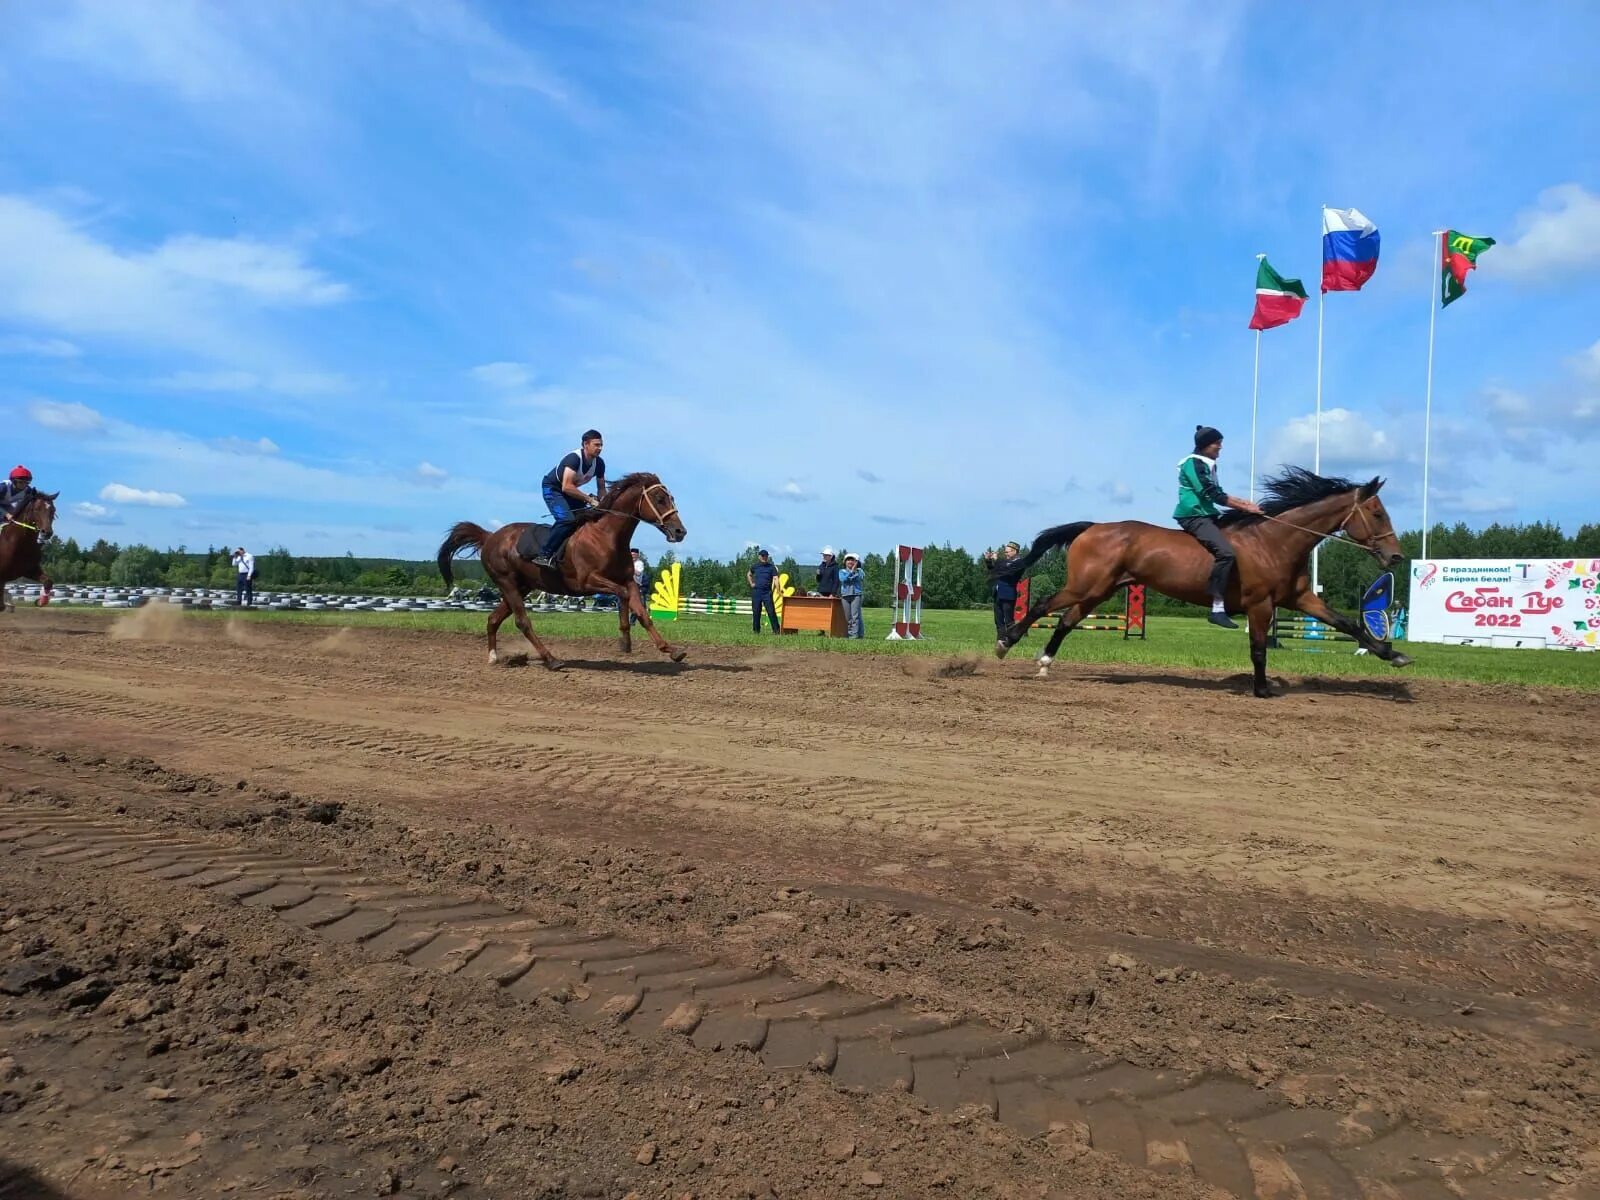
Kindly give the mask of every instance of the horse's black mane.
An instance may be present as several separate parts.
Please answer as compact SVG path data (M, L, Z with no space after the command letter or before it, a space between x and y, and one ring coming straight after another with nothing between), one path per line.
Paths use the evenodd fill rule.
M1277 474L1266 479L1262 485L1263 499L1259 501L1261 507L1268 515L1277 516L1293 509L1337 495L1355 490L1363 485L1346 478L1321 476L1298 466L1288 466ZM1242 525L1260 521L1258 517L1235 509L1218 518L1218 525Z
M606 489L606 498L599 507L591 506L574 512L573 517L579 524L598 518L601 513L610 509L613 499L630 489L647 487L661 483L658 476L652 473L640 471L622 476Z

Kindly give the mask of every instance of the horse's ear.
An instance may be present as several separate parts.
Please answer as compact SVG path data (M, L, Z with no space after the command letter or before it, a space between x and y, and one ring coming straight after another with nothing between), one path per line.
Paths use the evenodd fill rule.
M1369 499L1378 493L1386 481L1376 476L1361 486L1358 493L1359 500L1364 501Z
M43 494L45 499L53 503L59 496L60 492L58 491L54 493Z

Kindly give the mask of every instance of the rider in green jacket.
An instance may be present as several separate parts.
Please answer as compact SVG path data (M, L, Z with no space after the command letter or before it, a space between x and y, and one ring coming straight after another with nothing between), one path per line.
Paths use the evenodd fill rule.
M1219 505L1257 515L1263 514L1261 508L1251 501L1228 495L1217 482L1216 461L1222 449L1223 435L1215 427L1196 426L1194 437L1195 451L1179 463L1179 499L1173 515L1180 526L1198 540L1214 558L1207 589L1213 601L1209 621L1224 628L1238 628L1227 613L1225 601L1228 582L1236 561L1232 544L1218 525Z

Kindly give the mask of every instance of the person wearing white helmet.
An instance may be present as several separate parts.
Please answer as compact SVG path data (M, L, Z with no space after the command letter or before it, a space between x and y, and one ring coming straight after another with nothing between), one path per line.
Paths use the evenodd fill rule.
M864 574L856 554L848 553L843 556L843 565L839 575L840 596L845 609L847 638L857 639L864 638L862 611L864 584Z
M824 547L821 553L821 562L817 570L817 595L832 597L839 594L839 568L832 545Z

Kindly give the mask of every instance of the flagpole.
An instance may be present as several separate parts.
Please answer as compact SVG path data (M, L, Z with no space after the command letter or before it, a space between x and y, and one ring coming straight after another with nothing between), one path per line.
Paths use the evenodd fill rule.
M1323 362L1323 340L1326 288L1319 286L1315 432L1314 473L1320 475L1320 458ZM1311 563L1313 592L1320 595L1319 568L1320 541L1313 549ZM1323 214L1322 224L1326 232L1325 205L1320 208Z
M1424 561L1428 558L1428 545L1429 523L1428 513L1431 428L1431 395L1432 391L1436 317L1440 304L1440 291L1444 230L1434 231L1435 243L1434 265L1430 295L1430 312L1427 381L1425 407L1424 456L1423 462L1421 556Z
M1253 503L1256 481L1257 420L1259 387L1259 369L1261 338L1261 332L1258 328L1255 332L1254 380L1252 404L1251 445L1249 491L1249 498Z

